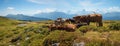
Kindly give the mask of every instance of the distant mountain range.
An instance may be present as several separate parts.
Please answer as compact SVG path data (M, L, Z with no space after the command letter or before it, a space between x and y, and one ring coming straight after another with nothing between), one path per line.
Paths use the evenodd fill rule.
M120 20L120 12L111 12L103 14L103 19L106 20Z
M54 20L60 17L63 18L71 18L77 15L75 14L69 14L62 12L55 11L55 12L46 13L42 13L36 14L32 16L25 15L21 14L13 15L14 14L9 14L6 16L5 17L13 19L22 20L29 20L34 21L47 20ZM102 14L104 20L120 20L120 12L108 12L110 13L106 13ZM87 11L86 13L88 13ZM82 13L82 12L81 11L81 13ZM84 13L85 13L85 12L84 11ZM92 13L91 12L91 14L92 14Z
M38 17L40 18L31 16L20 14L15 15L11 14L6 15L8 16L4 16L11 19L21 20L28 21L36 21L47 20L51 20L47 18L42 18Z
M35 17L39 17L43 18L41 17L45 18L49 18L53 20L54 20L60 17L63 18L71 18L77 15L75 14L69 14L62 12L52 12L48 13L44 13L32 15ZM102 14L104 20L120 20L120 12L108 12L110 13L106 13ZM83 13L86 14L90 14L90 12L84 11ZM83 15L82 12L80 13ZM92 13L91 12L91 14L92 14Z
M75 15L73 14L67 14L63 12L52 12L48 13L43 13L32 15L35 17L48 18L54 20L58 18L71 18Z

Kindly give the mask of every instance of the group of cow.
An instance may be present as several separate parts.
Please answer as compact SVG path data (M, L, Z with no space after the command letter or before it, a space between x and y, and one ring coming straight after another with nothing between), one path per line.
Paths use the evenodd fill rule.
M103 26L102 19L102 15L100 14L90 14L86 15L78 15L74 17L71 19L70 19L57 18L57 20L55 20L53 24L49 25L49 26L50 31L57 30L62 30L71 31L75 31L75 29L80 27L84 25L89 25L91 21L92 22L96 22L96 26Z

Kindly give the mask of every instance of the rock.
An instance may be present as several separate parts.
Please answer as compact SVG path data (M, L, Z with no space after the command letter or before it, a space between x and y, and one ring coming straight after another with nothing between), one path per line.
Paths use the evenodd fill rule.
M53 43L52 46L59 46L60 43Z
M25 40L31 39L30 38L30 37L26 37Z
M83 42L79 42L81 43L74 43L73 46L85 46L85 43Z
M21 27L23 27L27 25L28 24L19 24L16 26Z
M11 41L12 43L17 41L20 40L21 40L21 36L18 36L18 37L11 39L10 43Z

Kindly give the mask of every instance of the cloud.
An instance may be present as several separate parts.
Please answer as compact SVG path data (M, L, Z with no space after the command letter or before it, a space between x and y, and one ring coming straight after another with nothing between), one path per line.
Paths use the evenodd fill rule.
M55 7L67 7L72 5L68 2L70 1L64 0L27 0L30 2L35 3L41 5L46 5L48 8L48 6Z
M103 4L103 2L95 2L88 0L84 0L86 1L80 1L79 4L84 7L93 7L98 6Z
M14 10L14 7L7 7L7 10Z
M100 10L104 13L113 12L120 12L120 7L114 6L115 7L104 8Z
M32 14L44 13L47 13L56 11L56 9L54 8L44 8L46 9L38 10L34 10L36 11Z
M39 4L46 4L53 3L55 1L53 0L28 0L28 1Z
M93 13L94 12L99 13L103 14L102 13L115 12L120 12L120 7L110 7L108 8L98 9L94 9L90 10L92 9L88 10L90 9L77 10L76 9L72 10L72 9L67 11L65 10L59 10L55 8L47 8L40 10L34 10L36 11L32 13L34 14L43 13L47 13L51 12L58 11L71 14L78 14L82 12L86 12ZM84 10L86 11L83 11Z
M2 13L5 17L5 15L12 14L22 14L22 12L17 10L13 7L9 7L5 8L5 11L4 9Z
M17 12L14 7L8 7L0 11L0 13L3 17L4 16L8 14L17 14Z
M97 2L93 0L83 0L81 1L81 0L28 0L29 2L35 3L41 5L47 6L49 9L50 7L57 8L57 10L62 10L65 11L65 10L73 10L73 11L78 10L79 11L79 10L86 9L86 10L92 10L101 6L103 3L102 1L99 2L99 1ZM49 6L51 6L49 7ZM74 9L76 9L74 10Z
M42 13L47 13L56 11L56 8L48 8L37 10L24 11L18 10L16 8L12 7L9 7L5 8L5 10L1 11L0 10L0 15L4 15L3 16L10 14L25 14L30 16L35 14Z
M120 7L111 7L107 9L108 11L115 12L120 12Z
M51 12L55 11L55 9L51 9L47 8L42 11L44 12Z
M29 0L27 1L39 4L49 4L49 5L53 4L51 5L56 4L60 4L58 3L62 4L63 2L67 3L66 2L65 0Z
M16 11L14 7L7 7L4 12L6 14L4 15L11 14L16 14L17 11Z

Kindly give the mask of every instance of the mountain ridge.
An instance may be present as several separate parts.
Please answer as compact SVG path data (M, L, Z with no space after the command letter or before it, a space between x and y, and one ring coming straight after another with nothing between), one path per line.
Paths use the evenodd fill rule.
M51 13L41 13L41 14L35 14L35 15L33 15L34 17L44 17L44 18L50 18L50 19L54 20L60 17L62 18L71 18L77 15L76 14L68 14L63 12L51 12ZM104 13L102 15L103 16L103 20L120 20L120 12L109 12L109 13ZM88 13L90 14L89 12L86 12L86 15ZM83 15L83 14L80 14ZM85 12L84 12L85 13ZM92 14L92 13L91 14Z
M22 20L27 20L28 21L29 20L34 21L47 20L56 20L56 19L61 17L62 18L71 18L77 15L75 14L70 14L62 12L52 12L48 13L42 13L36 14L32 16L30 16L22 14L12 15L14 14L9 14L6 16L4 16L11 19ZM103 18L103 20L120 20L120 12L108 12L110 13L106 13L102 14Z
M38 21L45 20L49 20L51 19L45 18L41 18L30 16L25 15L21 14L13 15L14 14L9 14L6 16L5 17L12 19L19 20L32 21Z

